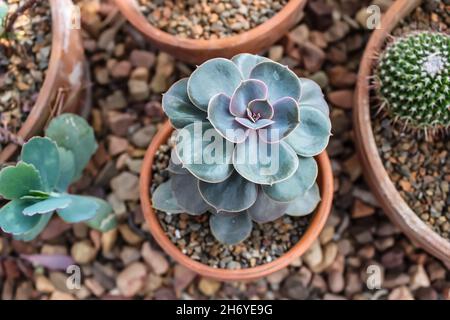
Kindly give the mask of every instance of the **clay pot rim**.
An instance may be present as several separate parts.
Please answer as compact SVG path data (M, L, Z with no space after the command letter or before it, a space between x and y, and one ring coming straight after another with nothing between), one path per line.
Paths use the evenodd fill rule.
M391 180L384 166L378 151L373 132L370 111L370 94L369 79L373 72L373 57L382 50L390 33L398 24L401 20L421 4L421 0L397 0L389 9L381 21L381 28L374 31L367 45L361 62L354 101L354 118L356 142L360 158L365 167L364 173L366 180L377 197L383 209L389 217L410 239L433 255L442 260L450 263L450 242L439 235L423 222L404 200Z
M297 244L279 258L269 263L256 267L238 270L230 270L211 267L193 260L181 252L177 246L172 243L163 230L155 213L151 204L150 193L149 189L151 184L152 174L152 167L155 154L161 144L166 142L174 129L168 120L158 132L147 150L143 163L141 171L140 186L140 197L142 210L149 227L150 231L157 242L169 255L179 263L205 277L216 279L222 281L239 281L252 280L261 278L288 266L292 261L304 254L318 237L324 226L331 211L334 189L333 175L330 161L326 152L319 155L316 159L319 165L319 182L322 199L305 233Z
M244 43L260 34L268 32L281 21L285 20L292 12L308 0L291 0L277 13L272 17L263 23L251 29L240 34L229 36L223 38L206 40L202 39L181 38L164 31L150 24L140 10L133 5L135 0L115 0L116 5L131 24L151 39L157 39L161 42L176 47L182 47L187 49L208 50L212 48L216 50L225 49L231 45L238 46Z
M35 103L26 119L17 133L18 136L25 138L29 136L33 129L34 125L38 119L42 117L46 110L46 105L50 103L50 93L56 85L59 70L63 63L61 56L62 51L64 50L63 45L65 39L70 36L70 32L65 32L63 28L68 25L63 21L64 19L61 9L61 4L56 0L49 0L51 11L52 34L51 45L51 52L47 69L44 80ZM0 154L6 153L9 154L3 158L8 158L20 147L11 143L4 146L4 147Z

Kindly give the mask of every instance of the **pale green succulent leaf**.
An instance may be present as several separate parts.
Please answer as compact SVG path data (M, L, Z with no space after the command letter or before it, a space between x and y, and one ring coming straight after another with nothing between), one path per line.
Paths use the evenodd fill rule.
M178 131L176 146L176 151L184 167L197 178L206 182L215 183L223 181L230 176L233 170L232 162L233 144L229 141L225 139L214 129L210 123L196 123L189 125Z
M73 195L67 195L72 201L66 208L62 209L58 209L57 212L61 219L68 223L76 223L89 220L94 218L100 206L92 197Z
M71 197L65 196L60 196L56 197L51 197L47 199L37 202L31 205L23 210L23 214L27 216L31 216L39 214L44 214L51 213L58 209L63 209L68 207L72 201Z
M152 198L152 204L154 209L165 212L171 214L177 214L185 212L185 210L178 206L177 201L173 194L172 190L171 181L169 180L159 185L153 193Z
M236 121L234 116L230 112L230 98L223 94L218 94L211 99L208 109L208 119L212 125L220 134L224 138L233 143L242 143L246 139L247 135L247 128L245 128Z
M204 111L207 111L209 102L212 97L220 93L231 96L240 83L243 79L243 76L235 64L229 60L221 58L216 58L207 61L198 67L191 75L189 79L187 89L190 100L199 108Z
M258 223L265 223L269 222L274 221L283 216L288 206L288 203L277 202L268 197L262 190L259 190L257 199L254 205L250 208L247 211L252 220Z
M259 130L259 135L262 140L271 143L276 143L282 140L288 136L299 126L300 120L300 113L297 101L289 97L284 98L280 99L273 104L273 109L276 110L272 119L274 123L268 127L263 130Z
M102 199L91 197L87 197L98 204L98 208L94 217L86 222L87 225L92 228L101 232L107 232L117 227L117 219L115 214L114 214L112 206L107 202Z
M291 202L286 210L286 214L292 216L296 216L296 217L308 215L314 211L321 200L320 191L318 185L314 184L305 194L299 196L292 202Z
M267 144L260 140L256 133L252 132L244 143L237 145L234 153L233 160L234 167L238 173L251 182L264 185L271 185L288 179L296 172L299 162L297 156L290 146L283 141L273 144Z
M299 103L300 107L307 106L315 108L319 110L325 114L325 115L329 116L330 110L329 112L329 107L327 103L324 98L322 90L318 84L314 81L306 78L300 78L301 88L301 97Z
M257 186L253 183L245 179L235 171L229 178L222 182L213 184L200 181L198 186L200 193L204 200L216 210L216 212L240 212L245 210L252 206L255 202L257 197Z
M0 209L0 229L6 233L15 234L22 234L28 232L32 229L39 223L40 219L40 215L32 216L27 216L23 214L23 210L29 206L33 204L33 202L26 200L21 200L17 199L11 201L5 205Z
M208 211L209 205L205 202L200 193L198 187L198 180L193 175L189 174L185 174L181 175L172 175L170 180L170 184L172 191L174 199L175 198L177 206L182 209L187 213L191 215L200 215Z
M285 97L290 97L299 102L301 91L300 83L296 74L286 67L278 63L271 61L267 62L263 62L255 66L251 72L250 77L252 79L257 79L263 81L268 88L268 98L269 102L273 103L278 100Z
M45 137L35 137L31 139L23 146L20 159L26 163L31 164L38 170L44 190L49 191L53 190L59 178L60 170L60 161L58 149L56 143L50 139Z
M318 172L318 165L314 158L306 158L300 157L298 169L292 177L282 182L269 186L262 186L263 190L272 200L280 202L290 202L296 199L300 195L305 194L314 184L317 178Z
M59 178L56 185L56 190L60 192L66 192L68 188L73 181L75 177L75 172L76 168L75 165L75 158L72 152L62 147L58 147L59 156L60 162L60 171Z
M268 95L268 87L260 80L251 79L249 80L242 81L233 94L229 103L228 112L237 117L247 117L247 109L251 101L258 100L266 100Z
M242 53L235 56L231 59L237 66L238 68L241 72L244 77L244 79L249 79L252 69L258 64L262 62L271 61L268 58L257 55L250 54L246 53Z
M43 189L43 187L39 173L36 168L32 165L24 162L20 162L15 166L10 166L5 168L0 171L0 194L4 199L10 200L19 199L24 196L29 195L30 190L39 190Z
M14 235L15 240L28 242L33 240L38 237L41 232L46 228L53 215L53 213L49 213L51 214L45 214L37 216L40 218L38 223L31 229L28 231L24 233Z
M305 157L310 157L318 155L326 149L331 135L331 121L323 112L311 107L300 107L300 124L298 128L291 133L285 140L295 151L299 155Z
M176 149L172 149L171 152L171 156L168 167L167 168L168 171L175 174L189 174L189 171L183 167L181 160L178 156L176 151L174 150Z
M62 147L72 152L75 160L75 171L74 178L78 179L92 156L96 152L97 146L93 130L86 121L86 120L79 116L66 113L68 114L63 114L52 120L46 131L46 135L57 143L59 147Z
M249 237L253 228L253 224L250 218L246 212L244 212L237 214L210 214L210 228L212 233L217 240L222 243L226 245L235 245L243 241Z
M174 127L178 129L181 129L194 122L201 121L199 122L206 121L206 113L194 105L189 98L187 91L188 78L184 78L175 83L163 96L162 103L162 107Z

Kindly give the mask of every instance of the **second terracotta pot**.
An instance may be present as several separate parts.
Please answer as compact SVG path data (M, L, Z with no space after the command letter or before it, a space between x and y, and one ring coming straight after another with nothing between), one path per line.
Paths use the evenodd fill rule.
M146 153L142 167L140 183L140 196L142 209L152 235L163 250L179 263L199 274L206 277L216 279L222 281L239 281L252 280L264 277L286 267L297 258L304 254L318 237L323 228L330 213L333 197L333 176L330 161L326 152L323 153L316 158L319 168L319 173L318 182L320 189L322 200L315 212L305 233L298 243L282 256L272 262L257 267L238 270L231 270L214 268L193 260L182 253L178 247L174 245L165 233L152 206L150 189L152 182L152 168L156 152L162 144L167 142L173 131L171 124L167 121L154 138Z
M146 18L141 12L138 5L137 0L115 0L116 4L122 13L130 23L140 31L158 48L169 53L179 59L194 64L200 64L209 59L219 57L230 58L239 53L258 53L268 48L283 36L291 28L301 19L302 12L307 0L291 0L285 5L283 9L270 19L258 26L244 33L237 35L215 40L202 40L186 39L180 38L165 32L151 25Z
M57 99L62 106L62 112L68 112L77 113L86 116L90 105L89 96L89 87L87 82L89 72L85 60L83 45L80 30L73 28L73 5L71 0L47 0L50 1L52 22L52 36L51 53L48 67L43 85L40 90L37 100L26 120L17 134L22 138L26 140L35 135L40 134L51 116L55 115L58 105L56 105ZM8 144L0 153L0 164L10 161L14 155L18 152L19 148L16 144Z
M382 20L380 29L374 31L365 51L360 67L354 105L354 120L356 143L364 171L365 178L379 201L383 209L389 217L415 244L446 263L450 264L450 241L441 237L422 221L408 205L397 190L390 178L379 155L371 124L371 103L370 81L374 65L374 59L383 49L390 34L402 19L412 12L422 2L418 0L397 0L384 16Z

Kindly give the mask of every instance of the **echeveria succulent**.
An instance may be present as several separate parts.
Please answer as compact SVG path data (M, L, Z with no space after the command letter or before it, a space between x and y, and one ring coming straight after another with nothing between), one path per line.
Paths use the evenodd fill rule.
M0 171L0 196L10 201L0 209L0 227L4 232L13 234L16 239L30 241L39 235L47 225L55 211L61 219L68 223L76 223L84 221L90 226L101 231L107 231L116 225L115 217L112 213L112 208L108 203L100 199L92 197L68 194L67 190L70 184L79 178L82 171L97 148L92 128L87 123L83 118L72 114L64 114L52 120L46 132L46 137L35 137L31 139L23 146L19 162L14 166L8 166Z
M450 128L450 35L442 33L420 32L415 32L397 39L385 50L380 59L377 74L377 90L383 104L393 119L399 120L413 128L429 130Z
M235 244L242 241L252 232L252 221L260 223L272 221L284 215L302 216L313 212L320 200L320 193L316 181L318 169L314 156L320 154L327 146L331 132L328 106L318 85L313 81L299 77L287 67L263 57L249 54L241 54L229 60L221 58L209 60L197 68L190 77L176 82L163 97L163 108L174 127L178 130L176 143L169 167L170 179L158 187L153 194L153 207L172 214L184 212L193 215L211 212L210 224L213 235L220 241L227 244Z

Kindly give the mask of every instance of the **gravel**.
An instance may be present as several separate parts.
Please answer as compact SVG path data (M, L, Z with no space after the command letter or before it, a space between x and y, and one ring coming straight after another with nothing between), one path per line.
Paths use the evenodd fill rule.
M288 0L261 0L257 1L249 0L228 0L224 1L210 0L190 0L186 1L174 0L160 0L156 1L144 0L139 0L140 8L143 13L151 24L160 29L181 38L202 39L215 39L235 35L249 30L265 22L281 10Z
M28 10L17 18L8 37L0 38L0 138L0 152L3 145L9 142L22 143L15 135L27 117L35 103L45 78L45 74L48 67L51 50L51 22L50 7L48 1L40 1L39 4ZM10 12L14 12L28 1L7 0Z

